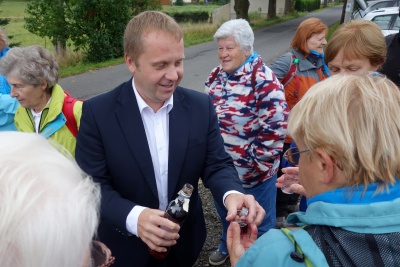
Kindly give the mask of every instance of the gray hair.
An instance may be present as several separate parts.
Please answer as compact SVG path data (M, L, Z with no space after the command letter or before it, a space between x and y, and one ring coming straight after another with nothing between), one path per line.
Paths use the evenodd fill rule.
M250 51L250 53L253 53L254 33L251 27L247 21L243 19L236 19L225 22L221 25L214 35L214 40L217 41L220 39L229 37L233 36L236 42L240 47L242 51L247 52L245 51Z
M100 186L81 170L70 154L57 143L53 143L36 134L10 131L11 132L0 132L0 229L0 252L1 266L25 267L34 266L54 266L61 267L82 266L98 225L99 216Z
M58 74L59 66L52 54L47 50L39 46L30 46L26 47L20 47L12 48L0 62L0 73L5 76L11 74L26 84L34 85L38 85L45 81L47 82L47 90L51 91L51 89L58 81L59 76Z
M9 40L6 33L3 29L0 28L0 50L2 50L8 47L9 45Z

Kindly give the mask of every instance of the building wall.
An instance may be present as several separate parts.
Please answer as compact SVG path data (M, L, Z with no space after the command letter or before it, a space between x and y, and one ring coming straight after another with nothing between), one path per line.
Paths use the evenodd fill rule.
M267 17L269 1L267 0L249 0L250 4L249 11L249 13L258 12L263 16ZM284 14L285 0L277 0L276 3L276 14L277 16L281 16ZM231 20L236 18L236 14L234 10L234 0L231 0L230 5L231 5L230 9L231 17L230 15Z

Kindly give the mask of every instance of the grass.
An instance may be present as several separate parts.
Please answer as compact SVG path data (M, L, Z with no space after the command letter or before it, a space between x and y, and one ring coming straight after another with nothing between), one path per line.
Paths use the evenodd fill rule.
M0 4L0 17L10 19L10 23L4 27L8 35L13 38L9 42L19 44L19 46L39 45L44 47L51 51L55 50L49 38L43 38L31 33L24 28L24 21L23 17L27 16L25 9L28 1L14 0L7 0ZM60 66L60 76L64 77L77 74L91 70L118 64L123 63L125 59L121 58L114 59L99 63L84 63L82 55L78 52L73 52L71 46L67 50L66 56L56 58ZM181 24L184 34L185 47L213 40L212 37L219 26L206 23L198 24L190 23ZM256 29L305 15L307 13L298 13L291 15L268 20L256 13L249 14L252 27ZM170 6L163 6L163 11L170 12L174 12L195 11L202 10L210 12L221 6L209 4L200 4L198 5Z

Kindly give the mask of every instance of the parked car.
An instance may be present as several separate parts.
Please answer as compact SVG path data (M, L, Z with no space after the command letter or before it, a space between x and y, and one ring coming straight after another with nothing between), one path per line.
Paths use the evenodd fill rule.
M400 0L375 0L371 1L366 1L367 7L366 9L360 8L359 8L355 11L352 14L351 19L357 19L362 18L367 14L372 11L382 8L391 7L398 7L400 4Z
M374 11L372 11L368 13L362 18L361 19L369 20L374 22L381 28L382 32L385 36L390 34L397 33L398 33L400 28L400 24L399 7L391 7L387 8L381 8Z

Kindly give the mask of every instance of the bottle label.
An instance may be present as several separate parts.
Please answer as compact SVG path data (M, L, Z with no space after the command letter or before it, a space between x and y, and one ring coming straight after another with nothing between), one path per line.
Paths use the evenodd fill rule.
M185 198L184 201L183 205L183 209L187 212L189 212L189 201L191 201L187 198Z

